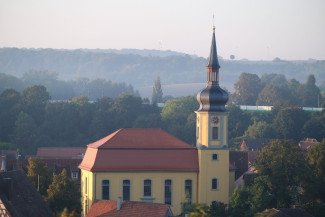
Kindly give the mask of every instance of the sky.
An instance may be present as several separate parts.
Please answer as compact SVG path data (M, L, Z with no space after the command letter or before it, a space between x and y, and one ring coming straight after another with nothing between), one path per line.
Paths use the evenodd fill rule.
M0 47L74 49L82 48L119 49L127 48L142 49L172 50L205 57L209 55L213 23L216 28L215 32L218 54L228 60L232 53L236 59L263 60L271 60L277 57L281 59L292 60L305 60L310 58L314 59L325 60L325 0L180 0L41 0L0 0Z

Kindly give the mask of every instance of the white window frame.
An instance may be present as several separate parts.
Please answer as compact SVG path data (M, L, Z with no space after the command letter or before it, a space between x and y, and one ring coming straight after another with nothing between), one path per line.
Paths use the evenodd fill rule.
M123 179L122 182L122 200L124 200L124 181L129 181L129 201L131 201L131 180L129 179Z
M110 198L111 194L110 196L111 192L111 188L110 187L111 183L109 179L103 179L101 183L101 199L104 200L110 200L111 196ZM104 181L108 181L108 189L109 193L108 191L109 195L108 193L108 199L104 199L103 196L103 190L104 184L103 183ZM105 187L107 186L106 184Z

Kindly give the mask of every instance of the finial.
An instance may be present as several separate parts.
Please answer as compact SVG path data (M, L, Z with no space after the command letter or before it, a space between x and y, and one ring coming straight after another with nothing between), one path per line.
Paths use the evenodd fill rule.
M214 13L213 16L213 31L215 31L214 18Z

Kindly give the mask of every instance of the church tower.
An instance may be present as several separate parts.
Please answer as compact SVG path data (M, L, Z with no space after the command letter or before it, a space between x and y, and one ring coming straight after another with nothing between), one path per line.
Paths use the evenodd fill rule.
M198 152L200 169L199 176L199 189L198 200L203 203L209 204L214 201L219 201L224 203L228 203L229 197L229 161L228 138L228 116L229 114L225 107L228 100L228 93L219 86L219 72L220 66L218 60L215 37L215 27L213 27L213 33L209 59L207 67L207 81L206 88L200 91L197 95L197 99L200 105L199 109L195 112L197 116L196 125L196 145Z

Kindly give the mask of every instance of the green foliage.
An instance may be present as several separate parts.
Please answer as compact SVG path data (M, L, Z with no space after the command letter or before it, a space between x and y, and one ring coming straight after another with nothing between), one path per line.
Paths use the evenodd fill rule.
M238 106L234 105L231 105L227 106L227 110L229 110L228 130L228 134L230 139L237 137L242 136L248 127L249 125L250 120L250 116L247 112L243 112Z
M245 131L244 136L244 137L249 138L267 138L272 139L277 138L276 131L272 124L269 124L263 121L259 122L254 122L254 124L249 126L247 130Z
M20 102L20 95L16 90L12 89L7 89L1 93L0 96L0 141L9 141L9 135L12 133L16 119L20 111L19 100Z
M230 199L230 205L229 209L230 215L232 217L249 217L253 215L249 212L250 208L248 201L249 197L249 192L245 190L239 190L237 187Z
M285 85L287 82L285 75L281 74L278 74L272 73L270 74L263 74L261 77L261 82L275 86L278 86Z
M225 204L221 202L215 202L211 204L208 212L211 216L212 217L224 217L228 216L227 209L227 204Z
M30 157L28 160L27 170L28 168L27 176L31 181L34 185L37 190L39 186L39 191L41 195L45 197L47 194L47 190L52 180L52 174L50 170L48 168L43 161L38 158L34 158Z
M198 110L198 103L194 96L189 96L179 99L175 99L167 101L163 109L162 108L161 116L163 124L163 128L175 136L190 144L195 144L195 126L196 120L195 115L193 111Z
M235 103L243 105L256 105L256 100L257 102L258 95L263 88L263 86L259 77L255 74L245 73L241 73L239 77L239 81L236 82L234 86L235 88L235 93L233 97Z
M275 129L276 127L277 135L282 139L297 139L295 140L301 139L302 132L302 128L308 119L307 113L300 108L281 108L277 113L273 122Z
M32 117L24 112L20 112L16 121L15 122L14 130L12 135L10 135L12 143L16 144L23 154L30 153L34 153L36 149L35 148L34 143L37 137L38 131L37 127Z
M155 103L162 103L163 101L163 94L161 86L160 77L158 76L155 81L152 94L152 102Z
M53 211L56 213L60 212L66 208L71 211L76 209L80 214L81 207L80 198L81 197L79 188L78 187L74 181L67 177L67 174L65 169L63 169L63 170L60 174L54 175L53 180L47 191L48 195L46 199L46 200Z
M322 104L321 103L321 97L319 88L316 85L316 80L314 76L315 75L309 75L305 84L299 87L298 91L302 101L302 105L306 107L318 107L318 103Z
M258 171L259 176L268 192L275 197L278 207L289 207L296 199L298 195L297 189L303 181L308 170L301 150L298 146L287 141L278 141L272 141L270 145L263 148L263 149L259 154L257 159L256 168Z
M50 96L45 87L40 85L36 85L29 87L25 88L21 94L21 98L20 98L23 111L30 115L35 121L38 125L39 124L44 120L45 112L45 107L50 98Z
M17 149L17 145L15 144L3 142L0 142L0 150L16 150Z
M208 213L209 211L209 207L207 205L203 204L195 204L197 205L192 204L194 205L193 209L189 214L188 216L191 217L210 217L212 216Z

